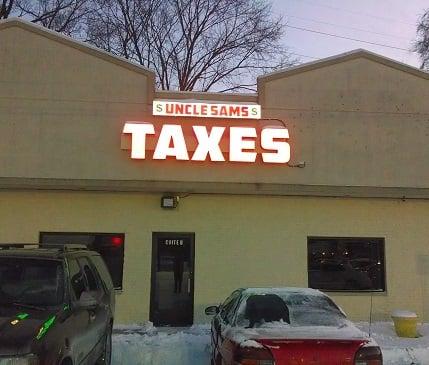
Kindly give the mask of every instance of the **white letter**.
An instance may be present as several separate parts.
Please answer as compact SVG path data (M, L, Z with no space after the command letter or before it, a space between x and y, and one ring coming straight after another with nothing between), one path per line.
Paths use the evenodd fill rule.
M129 133L132 135L131 152L131 159L145 159L146 135L155 133L153 124L146 123L135 123L127 122L124 126L123 131L124 135Z
M189 158L183 133L182 129L180 125L164 125L162 129L154 152L153 159L165 159L169 156L174 156L178 160L189 160ZM172 147L169 146L172 142Z
M263 162L270 163L285 163L289 162L290 158L290 146L288 142L284 141L276 141L273 139L288 139L289 137L288 129L281 127L272 128L268 127L263 129L261 135L261 145L263 149L275 151L277 152L267 152L262 153L262 158Z
M255 162L257 153L255 152L246 152L242 150L255 150L255 140L243 140L243 138L255 138L257 135L255 128L243 127L230 127L230 148L229 152L230 156L230 161L245 162Z
M208 153L210 156L210 161L225 161L224 157L220 149L219 144L223 134L225 127L213 127L209 135L206 126L192 126L197 139L198 144L196 149L193 155L192 160L198 161L202 161L206 160Z

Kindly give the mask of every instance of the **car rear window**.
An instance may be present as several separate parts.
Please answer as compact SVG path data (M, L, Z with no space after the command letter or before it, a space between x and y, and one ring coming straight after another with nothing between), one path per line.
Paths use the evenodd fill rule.
M236 321L238 326L249 327L258 327L269 323L284 324L294 326L341 326L347 322L346 318L344 314L334 303L330 298L323 295L316 295L296 293L257 293L244 295L237 313Z
M61 304L64 298L64 274L62 262L58 260L19 258L7 257L9 258L0 258L0 304L7 304L18 303L41 306L53 306Z

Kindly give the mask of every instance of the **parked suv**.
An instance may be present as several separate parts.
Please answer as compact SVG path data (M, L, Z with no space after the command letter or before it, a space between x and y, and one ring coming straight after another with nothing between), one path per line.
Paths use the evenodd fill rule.
M99 254L88 250L84 245L65 245L39 244L35 245L13 244L0 244L0 364L43 365L111 364L111 338L115 304L114 288L107 268Z

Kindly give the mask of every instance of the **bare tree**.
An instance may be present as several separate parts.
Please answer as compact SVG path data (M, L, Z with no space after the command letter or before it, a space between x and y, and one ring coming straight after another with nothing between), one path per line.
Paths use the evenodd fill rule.
M93 9L92 0L10 0L13 6L11 7L8 15L12 15L25 18L32 22L40 24L50 29L69 35L77 36L82 33L83 29L82 27L85 23L84 19Z
M419 54L422 61L421 68L429 70L429 8L421 18L418 25L417 30L417 39L415 43L415 51Z
M196 90L207 91L213 89L220 91L254 90L256 75L290 63L290 58L281 42L284 26L281 17L273 17L271 4L264 0L95 0L97 10L86 18L87 24L87 40L99 47L150 68L156 72L158 85L161 89Z
M0 0L0 19L7 19L12 11L14 4L14 0Z
M157 76L158 85L161 89L234 91L255 90L256 75L292 63L281 40L285 28L281 18L273 16L270 0L0 0L0 18L6 18L11 15L20 16L53 30L85 40L112 53L126 58L154 70Z

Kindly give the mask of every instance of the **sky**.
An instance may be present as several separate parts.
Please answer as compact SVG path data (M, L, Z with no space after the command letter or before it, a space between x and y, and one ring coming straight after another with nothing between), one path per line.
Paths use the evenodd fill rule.
M272 0L273 10L276 15L282 15L287 25L283 41L294 57L298 57L301 62L308 62L342 53L359 48L363 48L404 63L417 67L421 64L417 54L410 50L416 37L416 25L419 18L429 6L429 0ZM319 34L292 27L300 28L381 44L375 45ZM385 47L380 45L395 47L402 49Z

